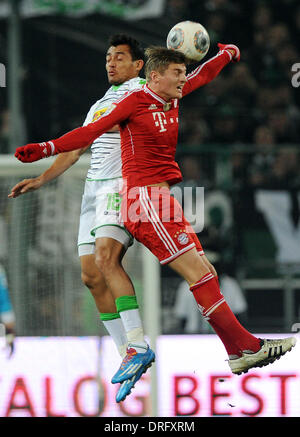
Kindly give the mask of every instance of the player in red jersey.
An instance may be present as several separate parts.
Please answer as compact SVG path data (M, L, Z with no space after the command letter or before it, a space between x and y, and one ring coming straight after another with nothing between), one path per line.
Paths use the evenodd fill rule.
M230 61L237 62L240 58L239 50L236 46L219 44L220 50L217 55L200 66L190 74L186 76L186 59L182 54L163 48L153 48L147 50L148 59L145 67L147 83L142 90L134 90L118 101L114 109L98 121L72 131L57 139L43 143L31 144L17 149L16 157L24 162L31 162L58 153L82 147L91 143L93 139L114 125L119 124L121 135L123 187L122 214L125 225L130 232L156 255L161 263L166 263L187 281L203 316L207 319L223 343L229 356L229 365L233 373L240 374L253 367L259 367L269 364L279 358L293 347L296 341L293 337L280 340L262 340L254 336L239 323L227 304L220 290L215 269L205 257L200 243L190 225L183 216L181 207L169 193L169 186L179 182L182 178L180 170L175 160L178 128L178 103L182 97L211 81ZM118 382L131 377L135 369L147 366L146 354L135 354L131 351L124 359L120 368L114 378ZM119 286L115 284L109 284L111 289Z

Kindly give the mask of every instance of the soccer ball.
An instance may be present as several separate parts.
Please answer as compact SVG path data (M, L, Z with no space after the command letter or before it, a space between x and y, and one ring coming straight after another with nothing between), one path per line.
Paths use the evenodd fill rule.
M183 53L189 60L197 62L204 58L207 53L209 49L210 43L210 39L207 30L200 23L189 21L184 21L179 23L172 27L168 34L167 39L167 48L175 50Z

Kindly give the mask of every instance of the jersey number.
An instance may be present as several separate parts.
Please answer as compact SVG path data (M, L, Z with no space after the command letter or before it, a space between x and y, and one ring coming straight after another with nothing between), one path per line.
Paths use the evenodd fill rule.
M107 196L108 201L107 204L107 210L111 210L118 211L120 210L121 200L120 194L118 193L108 193Z

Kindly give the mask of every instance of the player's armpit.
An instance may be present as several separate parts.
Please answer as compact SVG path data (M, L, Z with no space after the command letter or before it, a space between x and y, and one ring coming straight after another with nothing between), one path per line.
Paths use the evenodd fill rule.
M119 125L116 125L112 127L108 132L118 132L120 130Z

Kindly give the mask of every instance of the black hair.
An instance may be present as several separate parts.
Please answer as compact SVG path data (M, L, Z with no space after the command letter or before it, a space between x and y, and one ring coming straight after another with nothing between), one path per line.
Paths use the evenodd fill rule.
M138 60L145 60L144 50L143 49L140 45L140 44L137 40L130 36L125 34L115 34L110 37L109 42L109 46L114 46L114 47L118 45L124 44L128 45L130 49L130 53L133 61Z

